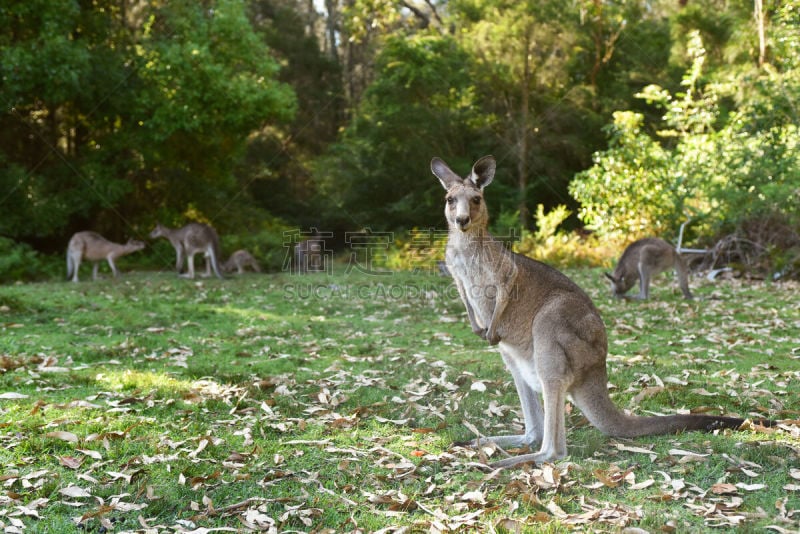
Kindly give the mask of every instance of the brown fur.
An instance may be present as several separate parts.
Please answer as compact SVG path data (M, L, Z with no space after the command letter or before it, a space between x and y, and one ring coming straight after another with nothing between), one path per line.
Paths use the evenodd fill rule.
M488 215L482 191L494 179L495 159L488 155L476 162L467 178L460 178L439 158L432 159L431 169L447 191L445 213L450 228L445 260L465 305L472 331L493 345L498 345L503 358L514 379L525 419L525 434L487 437L502 447L530 446L538 451L496 462L495 467L506 467L529 461L542 462L566 457L565 402L569 396L593 425L608 435L626 437L673 433L684 430L709 430L720 427L737 428L743 423L743 419L709 415L678 415L647 417L626 415L613 404L607 390L608 377L606 368L607 340L604 324L590 298L566 276L549 266L509 251L487 231Z
M247 250L241 249L231 254L231 255L227 261L223 263L222 268L223 272L233 272L235 269L239 275L245 273L245 268L249 267L255 272L261 272L260 266L253 256L247 251Z
M67 278L75 282L79 281L78 277L81 260L85 259L93 262L92 280L96 280L100 261L107 260L114 277L119 276L114 260L122 256L144 249L145 243L135 240L130 240L125 244L120 244L109 241L99 234L91 231L76 232L69 241L67 251Z
M208 225L197 223L191 223L179 229L168 228L158 223L150 234L151 239L163 237L169 240L176 252L176 269L180 276L193 279L195 275L194 262L194 255L202 252L206 260L206 277L210 277L212 267L216 277L223 279L219 264L220 252L219 238L214 228ZM188 272L180 275L184 262L184 256L188 261Z
M604 273L610 282L612 295L620 299L638 280L640 289L639 294L634 298L644 300L649 297L649 285L652 277L671 268L675 270L679 284L685 298L692 299L688 283L688 269L680 254L667 242L658 238L645 238L636 241L629 245L622 254L613 274Z

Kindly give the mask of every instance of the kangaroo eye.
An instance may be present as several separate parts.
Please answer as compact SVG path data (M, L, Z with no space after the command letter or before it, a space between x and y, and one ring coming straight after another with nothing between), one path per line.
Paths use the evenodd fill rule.
M472 204L479 205L481 202L481 198L480 197L476 197L472 198Z
M455 197L449 196L446 199L446 201L448 205L452 205L455 204L456 200Z

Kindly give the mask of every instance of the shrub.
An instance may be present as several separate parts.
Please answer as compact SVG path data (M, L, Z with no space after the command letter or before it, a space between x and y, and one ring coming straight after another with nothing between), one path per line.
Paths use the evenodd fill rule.
M11 239L4 237L0 237L0 282L6 283L41 278L44 274L44 265L38 253L27 244L15 242Z
M560 205L545 214L543 204L538 204L536 212L536 231L532 233L527 231L523 232L522 238L514 247L515 251L535 259L559 268L583 266L607 266L616 255L618 249L616 241L609 239L600 239L596 234L563 231L561 226L571 213L564 205Z

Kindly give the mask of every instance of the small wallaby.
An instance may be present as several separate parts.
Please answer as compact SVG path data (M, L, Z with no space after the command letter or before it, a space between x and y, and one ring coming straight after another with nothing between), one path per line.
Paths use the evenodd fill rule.
M493 345L498 345L503 359L512 375L520 400L525 423L525 434L486 437L501 447L539 446L538 452L513 457L494 463L494 467L507 467L530 461L541 462L559 459L567 455L565 419L565 403L568 396L593 425L607 435L625 437L672 433L684 430L712 430L718 428L739 428L744 419L710 415L676 415L645 417L626 415L611 402L607 388L608 378L606 366L607 340L604 324L591 299L565 275L546 265L508 250L487 231L488 215L482 190L493 181L496 165L493 157L487 156L477 161L466 179L457 175L439 157L432 160L430 168L446 190L445 214L448 224L446 262L465 307L472 331ZM479 439L468 443L475 447Z
M109 241L99 234L91 231L76 232L69 241L66 255L67 267L67 278L78 283L79 268L83 258L93 262L92 280L96 280L100 261L107 260L114 277L119 276L114 260L119 257L138 251L145 247L144 241L130 240L125 244L120 244Z
M199 223L190 223L179 229L171 229L158 223L150 234L151 239L163 237L169 240L176 252L176 269L180 276L193 279L195 275L194 262L194 254L201 253L205 256L206 266L206 272L205 277L210 277L212 267L215 275L220 279L224 278L221 272L219 264L220 252L219 238L214 228L208 225ZM181 274L185 256L188 260L188 270L187 274Z
M297 273L320 272L325 272L325 266L324 241L318 237L313 237L295 244L295 264Z
M673 267L685 299L693 299L688 283L688 269L685 262L675 248L661 238L644 238L631 243L624 251L613 273L604 273L610 282L612 295L617 298L623 298L625 293L638 281L640 290L635 299L644 300L649 297L649 285L652 277Z
M227 261L223 263L222 268L223 272L231 272L236 270L238 274L244 274L246 266L257 272L261 272L261 269L258 263L252 255L247 250L241 249L231 254L231 255Z

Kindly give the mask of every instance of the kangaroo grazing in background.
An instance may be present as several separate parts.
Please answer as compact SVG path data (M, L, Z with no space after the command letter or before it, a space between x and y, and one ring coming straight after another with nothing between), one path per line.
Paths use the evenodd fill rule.
M71 238L68 244L66 257L67 265L67 278L75 282L79 281L79 269L82 259L93 262L92 280L96 280L100 261L107 260L114 277L119 276L114 260L120 257L142 249L146 246L143 241L130 240L125 244L120 244L109 241L99 234L91 231L76 232Z
M684 261L676 249L664 240L657 238L644 238L634 242L625 249L613 273L604 273L611 283L611 290L614 297L623 298L624 294L638 281L640 290L638 295L634 298L644 300L649 297L649 285L652 277L671 268L675 270L683 294L686 299L692 299L688 283L688 270Z
M180 276L193 279L195 275L194 262L194 255L198 253L204 254L206 262L206 277L210 277L212 268L217 278L224 279L219 266L220 250L219 239L216 231L209 225L197 223L190 223L179 229L171 229L158 223L150 234L151 239L163 237L169 240L176 252L176 269ZM181 274L185 256L188 258L188 273Z
M738 428L744 421L739 418L708 415L676 415L645 417L627 415L619 410L610 399L607 388L608 378L606 366L607 344L606 330L598 311L589 297L565 275L546 265L508 250L486 230L489 218L482 191L494 178L496 164L493 157L487 156L477 161L466 179L457 175L439 157L432 160L430 168L446 190L445 214L449 229L446 251L446 263L465 306L472 331L493 345L498 345L503 359L512 375L520 400L525 423L525 434L482 438L504 447L539 446L538 452L513 457L493 463L494 467L507 467L530 461L539 462L552 461L566 456L565 402L569 397L593 425L607 435L625 437L672 433L684 430L712 430L718 428ZM475 447L481 439L468 443Z
M250 267L254 272L261 272L261 269L258 263L252 255L247 250L241 249L231 254L231 255L227 261L223 263L222 268L223 272L231 272L235 269L238 274L243 274L246 267Z

